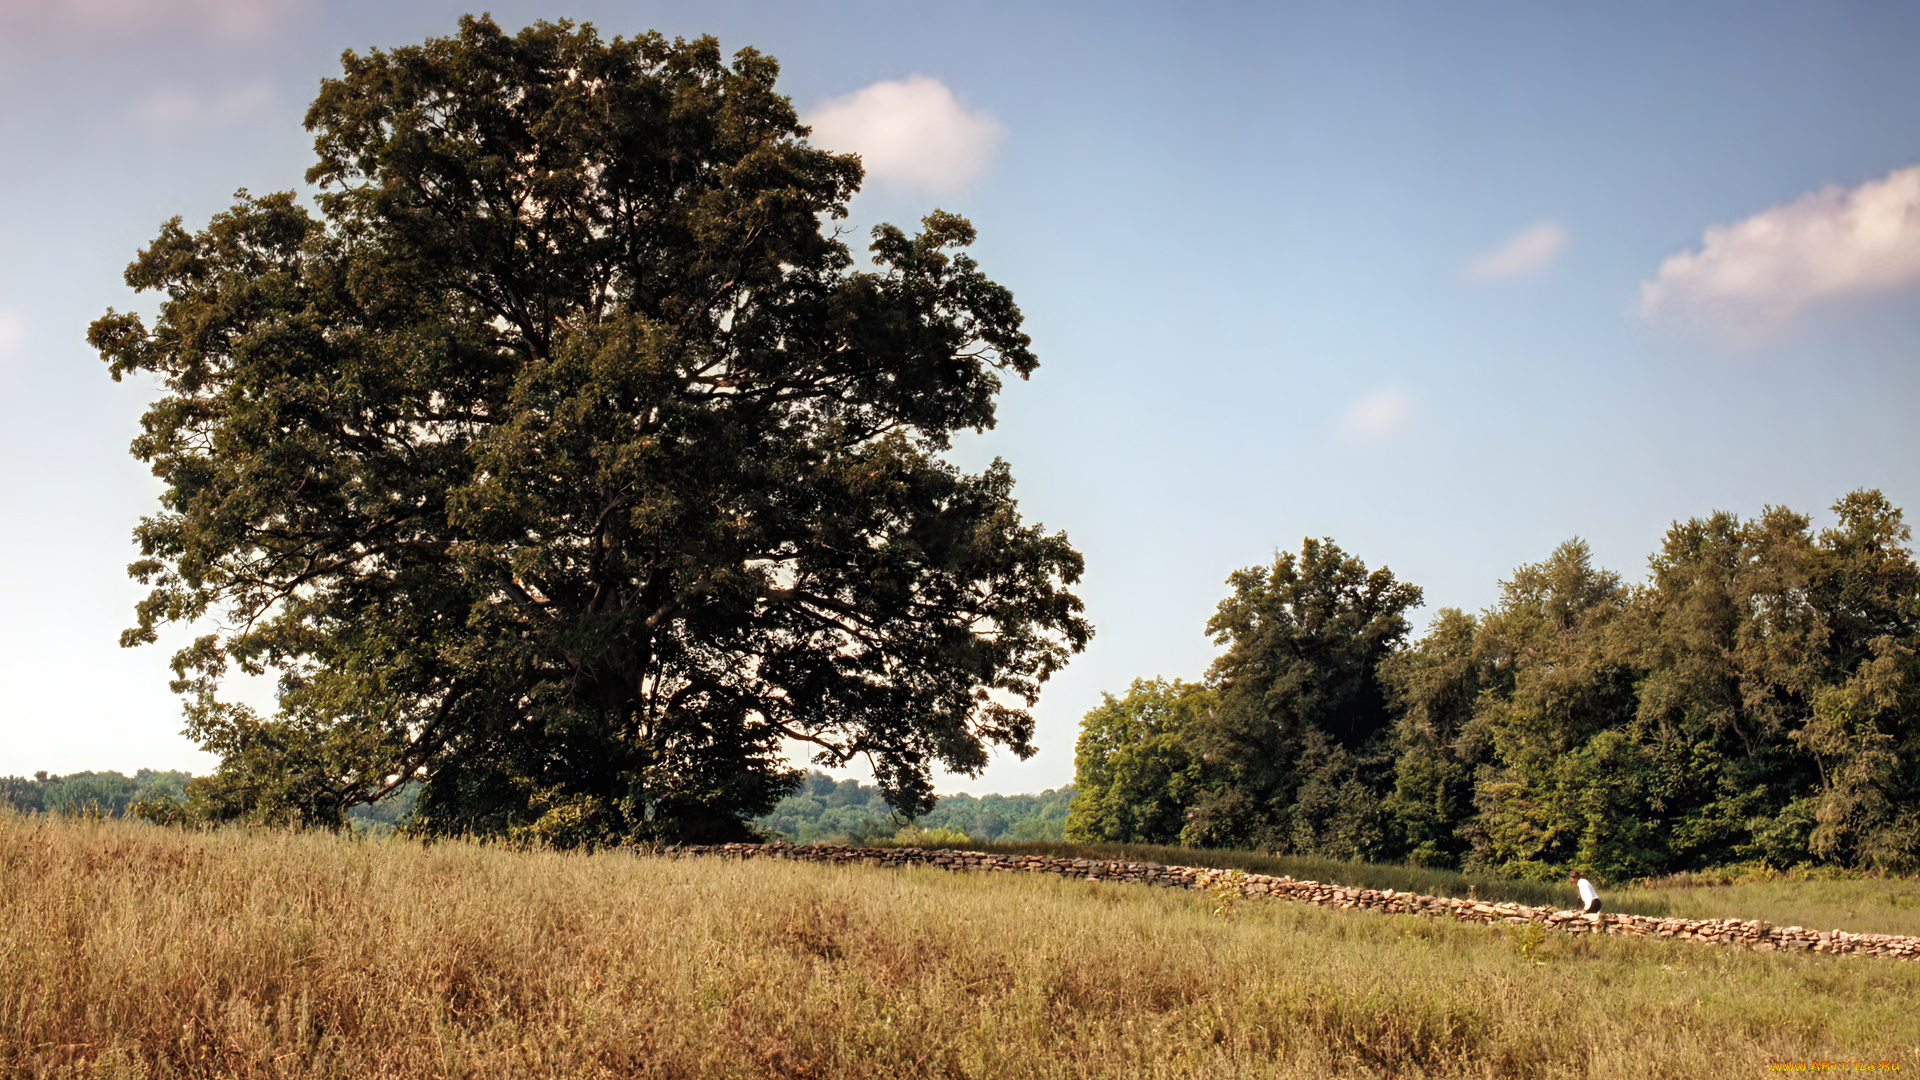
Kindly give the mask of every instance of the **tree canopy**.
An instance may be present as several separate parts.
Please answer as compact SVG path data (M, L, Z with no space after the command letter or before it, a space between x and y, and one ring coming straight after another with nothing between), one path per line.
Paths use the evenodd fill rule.
M1183 836L1204 844L1318 850L1353 857L1368 849L1374 798L1357 779L1391 720L1377 668L1408 634L1407 612L1421 604L1421 591L1383 567L1372 571L1329 539L1306 538L1299 553L1279 553L1271 567L1249 567L1229 576L1233 591L1206 626L1225 651L1213 664L1208 679L1218 687L1220 704L1192 729L1194 744L1207 769Z
M1725 512L1673 524L1638 585L1595 565L1588 545L1576 538L1502 581L1497 602L1478 616L1442 608L1421 640L1408 641L1405 617L1420 593L1320 540L1228 579L1233 591L1208 627L1226 649L1199 688L1217 705L1180 713L1149 704L1148 682L1086 715L1070 835L1118 839L1162 838L1113 814L1111 777L1138 774L1148 717L1156 760L1183 764L1156 772L1126 803L1154 807L1155 822L1185 814L1181 841L1375 860L1401 860L1554 880L1574 866L1614 879L1751 861L1786 868L1809 862L1908 870L1920 865L1920 579L1902 513L1877 491L1855 491L1833 504L1836 525L1815 534L1809 517L1777 506L1746 522Z
M1104 694L1102 704L1085 716L1076 748L1076 794L1066 824L1066 835L1077 841L1170 844L1180 840L1202 776L1201 761L1189 739L1216 704L1215 694L1203 684L1136 679L1123 699Z
M994 746L1029 755L1037 690L1092 633L1071 591L1083 564L1064 536L1021 521L1004 462L968 475L942 459L953 432L991 427L1002 376L1036 369L1014 299L962 252L975 235L965 219L936 210L916 233L878 226L864 271L833 229L863 176L858 158L811 148L768 58L746 48L725 63L715 40L601 39L591 26L543 22L510 36L486 18L463 18L457 36L344 58L305 117L316 149L314 213L292 194L247 195L195 233L173 219L126 270L129 285L162 294L156 321L109 311L89 332L115 377L150 372L163 388L132 448L165 484L161 511L141 521L134 575L152 587L123 643L153 642L163 624L220 623L174 657L191 733L224 758L218 773L194 782L196 812L336 824L345 808L421 776L416 831L535 835L563 844L737 836L799 782L782 746L809 743L821 765L867 757L890 803L910 815L931 805L931 768L976 774ZM279 673L278 711L267 717L217 696L227 669Z

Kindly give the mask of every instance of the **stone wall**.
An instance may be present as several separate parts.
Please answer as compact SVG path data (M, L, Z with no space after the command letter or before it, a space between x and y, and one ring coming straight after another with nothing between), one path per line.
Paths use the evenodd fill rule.
M1781 950L1885 956L1920 961L1920 937L1822 931L1735 919L1693 920L1608 913L1596 915L1546 908L1356 888L1256 874L1242 874L1239 887L1246 896L1292 900L1324 907L1443 917L1484 924L1538 924L1555 931L1669 938L1706 943L1742 945L1764 951ZM1211 889L1236 871L1142 863L905 847L863 848L823 845L729 844L660 849L658 855L760 858L882 866L924 865L958 871L1046 873L1065 877L1191 889Z

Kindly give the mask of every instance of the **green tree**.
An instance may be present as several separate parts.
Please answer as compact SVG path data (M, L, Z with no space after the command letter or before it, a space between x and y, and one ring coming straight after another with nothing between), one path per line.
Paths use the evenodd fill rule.
M1470 726L1491 745L1491 760L1475 768L1474 817L1462 826L1474 848L1466 863L1473 868L1549 879L1574 860L1606 877L1619 872L1610 851L1581 846L1595 810L1587 784L1594 767L1619 760L1617 753L1582 759L1577 756L1591 739L1632 719L1639 671L1630 661L1638 639L1626 623L1632 595L1615 573L1593 566L1589 545L1577 539L1562 544L1544 561L1520 567L1501 586L1500 601L1480 619L1476 650L1481 658L1483 689ZM1607 808L1640 797L1639 787L1609 795ZM1638 785L1641 772L1621 777L1622 784Z
M1381 674L1397 714L1394 736L1394 789L1384 805L1406 858L1423 865L1457 867L1469 847L1460 829L1472 812L1474 769L1489 762L1491 746L1483 726L1474 725L1475 712L1488 681L1487 667L1479 650L1479 622L1455 607L1439 610L1426 636L1410 648L1391 655L1381 663Z
M1720 733L1733 744L1728 749L1751 759L1804 712L1808 693L1818 675L1828 634L1822 617L1808 600L1818 557L1804 515L1770 507L1758 521L1744 524L1726 512L1674 525L1652 563L1652 578L1640 601L1648 613L1647 655L1640 661L1650 672L1640 688L1640 716L1647 721L1672 723L1701 740Z
M1388 839L1380 800L1392 782L1390 748L1383 744L1392 719L1379 665L1404 644L1409 627L1406 614L1421 604L1421 589L1396 579L1385 566L1372 572L1329 540L1308 539L1298 555L1281 553L1270 567L1251 567L1229 576L1234 595L1223 601L1206 628L1226 650L1209 671L1220 701L1192 740L1208 773L1182 836L1189 842L1210 846L1234 845L1350 857L1383 857Z
M1725 859L1729 853L1788 865L1808 858L1805 836L1771 827L1812 781L1806 758L1785 737L1806 716L1829 636L1823 618L1809 601L1818 555L1805 515L1770 507L1749 523L1725 513L1673 525L1651 563L1651 579L1634 599L1641 642L1637 665L1646 672L1639 685L1633 735L1653 761L1654 781L1649 819L1656 823L1666 866L1692 867Z
M1832 506L1838 520L1835 528L1823 530L1818 539L1819 561L1809 599L1826 623L1831 639L1825 650L1829 677L1848 674L1877 654L1876 640L1908 641L1920 635L1920 565L1916 565L1910 548L1911 532L1902 512L1877 490L1862 489L1848 494Z
M191 777L185 772L140 769L133 778L116 771L72 773L63 777L41 774L39 804L48 811L63 813L97 812L113 816L123 815L135 804L143 800L179 798Z
M1879 491L1860 490L1836 502L1837 527L1821 532L1817 573L1809 596L1830 634L1821 684L1814 692L1810 718L1792 734L1797 746L1812 757L1817 769L1817 792L1808 800L1813 826L1808 843L1820 857L1900 870L1920 867L1920 730L1920 571L1910 551L1911 532L1902 515Z
M1808 516L1773 506L1751 521L1723 512L1672 524L1639 586L1595 565L1588 544L1575 538L1501 582L1499 602L1478 616L1443 608L1421 640L1403 649L1405 595L1326 542L1233 577L1235 592L1209 626L1228 649L1212 669L1213 704L1165 744L1196 766L1147 770L1120 806L1150 804L1155 797L1187 808L1183 842L1256 846L1345 857L1396 858L1557 881L1571 864L1616 879L1755 859L1782 867L1812 861L1902 870L1920 866L1920 581L1902 512L1877 491L1854 491L1833 505L1838 523L1815 536ZM1110 699L1082 729L1083 793L1075 813L1104 822L1106 775L1129 715Z
M931 829L944 828L964 833L976 840L1002 840L1057 841L1064 838L1064 828L1077 788L1069 785L1059 789L1049 789L1037 795L1021 794L1009 795L989 794L978 797L965 793L942 796L935 808L917 820L917 825Z
M1673 524L1651 561L1648 582L1632 590L1592 566L1584 543L1572 542L1504 585L1501 603L1482 619L1475 644L1482 687L1462 745L1491 740L1492 758L1476 766L1470 864L1504 872L1556 878L1570 862L1616 878L1706 866L1733 858L1789 865L1811 859L1898 868L1920 861L1920 778L1915 622L1920 588L1900 513L1877 492L1854 492L1835 505L1840 525L1813 537L1806 516L1773 506L1749 522L1724 512Z
M753 822L756 827L804 843L836 837L882 838L901 830L904 817L889 805L879 789L852 779L839 781L817 771L809 772L796 791ZM909 823L913 829L968 835L977 840L1060 840L1075 788L1069 786L1032 795L972 795L964 793L941 796L933 808Z
M991 427L1002 375L1036 368L1013 298L961 251L975 236L963 218L935 211L917 235L876 227L869 272L821 222L841 217L862 176L858 158L810 148L769 58L745 49L725 64L715 40L600 39L590 26L541 23L514 35L469 17L455 36L389 52L348 53L311 108L317 216L286 193L240 200L198 233L173 220L127 270L130 286L162 293L156 323L109 311L89 332L114 376L150 372L164 388L133 448L166 485L161 511L141 522L135 576L153 586L125 643L152 642L159 627L218 614L227 630L199 639L174 658L192 735L224 755L220 771L192 786L200 813L338 824L344 808L421 777L412 830L540 837L562 844L737 837L796 784L782 742L810 743L823 765L867 757L890 802L911 815L931 805L931 768L976 774L995 745L1030 755L1037 689L1092 633L1070 591L1083 565L1064 537L1020 521L1005 464L967 475L942 460L954 431ZM264 717L218 699L227 668L280 673L278 712Z
M1136 679L1123 699L1104 693L1102 704L1085 715L1076 747L1076 791L1065 825L1065 838L1081 842L1175 843L1181 836L1201 778L1200 761L1188 741L1196 726L1215 705L1215 694L1203 684Z
M1915 650L1882 636L1879 653L1858 666L1842 683L1822 688L1815 697L1812 717L1797 734L1800 745L1814 758L1820 773L1820 791L1814 803L1814 825L1808 843L1817 855L1898 870L1911 869L1920 858L1920 812L1912 803L1914 757L1901 754L1896 710Z
M151 799L178 799L184 797L186 788L192 778L189 773L177 770L157 770L142 768L137 771L134 777L132 798L137 801Z
M48 782L43 789L43 803L47 810L59 813L75 813L96 812L116 816L122 814L134 799L135 785L131 779L116 771L96 772L72 773Z
M5 806L22 813L36 813L46 809L43 799L44 792L50 778L44 770L32 778L13 776L0 777L0 806Z

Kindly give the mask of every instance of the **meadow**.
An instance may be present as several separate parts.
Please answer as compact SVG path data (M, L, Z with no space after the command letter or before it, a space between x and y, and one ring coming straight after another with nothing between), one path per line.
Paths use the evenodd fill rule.
M1618 892L1619 904L1614 910L1634 909L1643 913L1694 919L1737 918L1763 920L1779 925L1800 925L1811 929L1920 936L1920 879L1870 876L1843 878L1781 876L1708 887L1648 883Z
M1569 885L1489 877L1420 866L1361 863L1309 856L1282 855L1236 850L1136 844L1053 841L999 841L980 843L972 840L931 843L909 832L903 840L921 846L937 846L1056 857L1130 861L1217 868L1327 882L1362 888L1388 889L1440 896L1472 896L1482 900L1562 907L1578 907L1577 894Z
M1676 875L1604 889L1604 905L1609 912L1694 919L1762 919L1781 926L1799 925L1813 929L1920 936L1920 879L1843 872L1829 866L1784 872L1755 865L1717 874ZM1150 845L1011 841L982 843L958 841L936 844L906 833L913 844L1071 858L1138 861L1229 869L1366 888L1570 909L1580 905L1575 890L1567 884L1497 878L1428 867L1350 862L1315 857Z
M179 832L134 823L0 815L0 1075L27 1077L591 1077L1756 1076L1781 1061L1920 1061L1920 966L1874 959L1759 953L1673 942L1503 932L1430 920L1244 900L1222 913L1211 895L1047 878L699 859L667 860L270 831ZM1671 889L1700 899L1716 887Z

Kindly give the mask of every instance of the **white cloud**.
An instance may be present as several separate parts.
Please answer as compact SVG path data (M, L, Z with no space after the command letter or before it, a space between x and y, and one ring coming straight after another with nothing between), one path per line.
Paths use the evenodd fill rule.
M1476 257L1464 265L1462 272L1468 279L1483 281L1505 280L1531 275L1544 269L1553 262L1566 247L1569 239L1565 230L1555 222L1545 220L1514 235L1498 247Z
M25 337L25 323L18 315L11 311L0 309L0 359L12 354Z
M138 103L135 110L137 117L150 127L166 130L174 130L199 126L204 124L243 120L268 112L276 102L277 94L268 82L254 82L208 97L176 87L166 86L156 88Z
M1342 417L1342 431L1350 440L1366 443L1378 442L1402 430L1415 414L1415 399L1398 383L1388 383L1350 405Z
M878 82L853 93L824 103L803 118L813 128L812 143L829 150L860 153L870 180L939 194L964 189L985 173L1006 133L1002 125L988 113L968 109L942 82L926 76L913 75L904 79Z
M0 26L17 31L127 35L169 30L186 30L233 42L256 39L304 4L305 0L0 0Z
M1707 227L1699 250L1685 251L1665 259L1654 279L1642 284L1639 309L1647 319L1687 318L1737 332L1769 332L1785 326L1799 310L1825 300L1872 295L1920 285L1920 166L1911 166L1850 189L1832 185L1734 223Z

